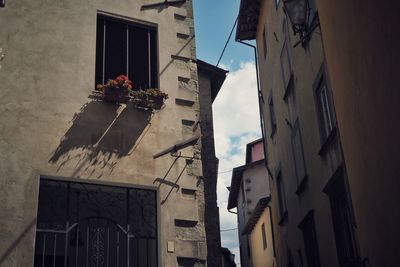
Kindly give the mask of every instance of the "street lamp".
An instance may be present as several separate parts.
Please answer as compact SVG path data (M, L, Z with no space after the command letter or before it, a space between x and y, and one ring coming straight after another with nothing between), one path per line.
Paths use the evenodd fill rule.
M294 34L299 33L300 37L300 41L304 47L306 42L309 35L314 29L308 30L309 23L310 7L308 0L283 0L284 8L285 11L288 16L293 28Z

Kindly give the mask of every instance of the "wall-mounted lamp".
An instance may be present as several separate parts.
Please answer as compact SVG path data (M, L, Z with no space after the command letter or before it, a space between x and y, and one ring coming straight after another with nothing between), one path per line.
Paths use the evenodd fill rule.
M295 46L301 43L303 47L304 47L310 35L315 29L319 24L314 25L310 30L309 26L310 10L311 10L310 5L308 0L283 0L284 8L285 11L288 16L295 34L299 33L300 40Z

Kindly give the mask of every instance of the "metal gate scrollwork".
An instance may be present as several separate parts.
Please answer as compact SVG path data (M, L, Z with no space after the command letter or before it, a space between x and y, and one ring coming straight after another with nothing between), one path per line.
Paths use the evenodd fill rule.
M40 183L38 217L37 224L34 267L129 267L134 266L157 267L157 220L156 191L147 189L127 188L114 186L58 181L43 178Z

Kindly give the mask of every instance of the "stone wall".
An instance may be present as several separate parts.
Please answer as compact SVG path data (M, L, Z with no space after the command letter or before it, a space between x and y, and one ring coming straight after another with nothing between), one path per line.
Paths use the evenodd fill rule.
M204 189L201 160L195 158L192 162L182 158L176 161L165 180L175 182L184 167L189 164L178 180L179 191L165 183L159 183L155 179L164 176L176 158L168 154L154 160L152 155L200 132L192 129L199 119L199 104L192 1L188 1L184 6L141 10L141 5L153 2L126 0L117 2L101 0L75 1L24 1L10 1L4 9L0 9L0 46L5 54L0 73L0 152L0 265L9 267L32 266L34 251L39 179L43 176L52 177L76 178L95 183L106 182L118 185L136 185L145 186L158 190L159 208L159 221L158 230L159 266L202 266L206 264L207 251L204 224ZM106 103L90 98L94 88L96 37L96 17L99 12L124 19L150 22L158 27L158 63L160 88L170 95L161 111L151 112L136 109L131 105ZM183 150L182 155L191 157L201 151L201 143Z

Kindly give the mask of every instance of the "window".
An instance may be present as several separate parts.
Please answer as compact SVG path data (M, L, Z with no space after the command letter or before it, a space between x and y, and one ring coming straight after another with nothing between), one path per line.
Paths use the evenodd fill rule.
M284 91L286 91L288 87L289 83L292 78L292 68L291 61L290 57L288 44L288 40L286 39L283 46L280 57L281 66L281 70L284 88Z
M315 90L316 90L315 95L315 101L317 106L317 110L319 122L322 143L324 143L334 129L335 128L334 117L334 111L331 103L330 94L324 72L321 70L319 75L317 79Z
M306 266L311 267L320 267L320 261L318 245L316 232L313 211L310 211L299 225L299 227L303 233L303 237L305 246L306 257L308 265Z
M316 13L317 11L317 7L315 1L316 0L308 0L309 7L309 11L308 15L309 13L308 20L309 18L309 23L312 24Z
M274 105L272 94L272 89L271 91L271 95L269 97L269 109L270 117L271 135L270 134L271 138L274 134L276 130L277 126L276 118L275 114Z
M285 191L284 184L281 173L279 173L277 179L277 185L278 195L279 207L281 219L282 222L284 220L287 214L286 194Z
M265 225L263 222L261 228L262 233L263 249L265 250L267 247L267 241L266 236Z
M157 220L156 191L152 190L60 181L41 179L40 184L34 262L35 267L56 267L67 266L71 267L90 266L124 266L129 267L134 266L157 267Z
M149 27L139 24L98 15L97 22L96 53L96 84L100 83L104 83L109 79L113 79L119 75L124 74L131 80L136 88L140 89L153 88L158 88L157 31L155 27Z
M266 58L267 52L267 46L266 31L266 27L264 27L263 34L263 45L264 59Z
M355 226L352 219L352 211L346 188L343 171L340 171L340 174L334 179L333 183L329 186L328 193L330 200L333 224L336 243L339 263L340 266L352 266L360 261L357 247L357 240L355 234Z
M302 183L306 176L306 168L305 163L303 146L301 134L300 129L299 120L297 119L292 129L291 142L292 146L292 150L294 161L296 175L297 181L298 186Z

